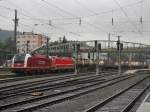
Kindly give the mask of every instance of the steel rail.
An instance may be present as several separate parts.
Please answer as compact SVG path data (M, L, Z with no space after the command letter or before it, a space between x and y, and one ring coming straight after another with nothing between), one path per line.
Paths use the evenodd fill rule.
M43 91L52 89L57 88L69 86L71 86L77 83L78 84L86 83L87 81L87 83L95 81L98 82L96 81L101 81L102 79L97 80L97 78L102 78L105 76L99 76L101 75L97 76L93 77L93 76L81 78L82 79L71 79L67 80L66 78L66 80L55 83L44 85L40 86L42 85L39 85L35 87L30 87L22 89L22 88L20 89L19 87L19 89L12 92L9 90L8 89L9 93L6 93L4 90L3 95L2 93L0 99L4 99L10 97L19 95L23 94L27 94L35 91Z
M118 97L129 90L135 86L139 84L145 80L150 77L150 76L149 76L145 77L145 78L141 80L136 83L135 83L128 87L124 89L113 95L101 102L100 102L93 106L83 111L84 112L94 112L100 108L101 107L102 107L114 99ZM128 106L128 108L129 108L129 107ZM125 112L126 112L126 111L125 110Z
M128 76L119 80L110 82L108 83L107 81L106 84L102 85L99 86L91 89L85 90L83 92L79 92L75 94L67 96L63 98L58 98L58 99L46 102L45 102L41 104L34 105L34 106L32 105L29 107L22 109L16 111L18 112L22 112L31 111L38 108L43 107L47 105L51 105L59 103L66 100L72 99L78 97L82 95L84 95L102 88L107 87L114 84L121 82L121 81L129 79L130 77L134 77L135 76L130 76L132 75ZM44 99L51 97L53 97L59 95L65 94L67 91L66 92L61 92L53 95L49 95L40 97L30 100L27 101L27 100L23 102L17 103L16 104L8 105L11 107L12 105L14 106L27 103L30 103L34 101L34 102ZM75 90L71 91L73 90L68 91L69 92L73 92L78 90L76 88ZM0 108L1 109L6 109L6 107L2 107L4 108ZM84 88L79 88L82 89Z

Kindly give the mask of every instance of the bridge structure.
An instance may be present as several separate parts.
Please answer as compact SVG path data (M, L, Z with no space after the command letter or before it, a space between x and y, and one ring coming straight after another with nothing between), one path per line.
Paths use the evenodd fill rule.
M111 40L92 40L90 41L69 41L65 43L59 42L53 43L49 43L47 47L46 45L40 47L40 48L33 50L31 53L35 54L33 53L47 54L48 51L48 55L53 56L69 56L74 57L79 60L87 60L98 61L99 63L112 64L118 64L119 53L117 49L117 41ZM136 43L130 42L121 41L119 42L123 44L123 49L121 49L120 54L120 63L123 64L139 64L143 65L147 63L147 59L148 61L150 58L150 45L148 45L140 43ZM95 45L95 41L97 41L97 44L100 44L100 47L97 51ZM80 47L77 53L75 45L79 45Z

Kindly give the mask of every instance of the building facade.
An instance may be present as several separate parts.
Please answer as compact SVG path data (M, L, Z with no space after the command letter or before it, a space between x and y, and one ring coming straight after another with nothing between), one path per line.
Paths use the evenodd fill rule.
M23 32L23 34L19 35L18 35L16 40L17 42L16 41L17 45L17 52L20 53L27 53L37 48L43 46L41 45L46 45L47 37L41 34L35 34L32 32Z

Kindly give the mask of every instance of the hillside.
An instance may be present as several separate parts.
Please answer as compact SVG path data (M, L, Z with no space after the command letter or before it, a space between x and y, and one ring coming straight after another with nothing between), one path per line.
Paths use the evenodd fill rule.
M0 30L0 40L3 41L10 37L13 37L14 33L13 31L4 30ZM18 33L20 33L19 31Z
M0 31L0 40L2 40L2 41L10 37L13 37L14 34L13 31L1 30Z

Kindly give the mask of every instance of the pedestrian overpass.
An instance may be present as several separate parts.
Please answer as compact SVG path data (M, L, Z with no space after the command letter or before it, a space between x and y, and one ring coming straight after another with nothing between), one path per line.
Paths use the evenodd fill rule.
M80 49L78 52L78 56L83 59L89 59L87 58L94 59L96 58L95 44L95 40L91 41L69 41L65 43L50 43L49 42L48 47L46 45L39 47L41 48L36 49L30 53L34 53L47 54L47 51L49 55L67 56L70 56L75 57L76 51L75 52L75 47L78 43L80 45ZM150 58L150 45L145 45L147 44L129 42L121 41L122 42L119 42L123 44L123 48L121 51L121 57L122 61L127 61L129 60L143 62ZM101 44L101 48L102 49L98 50L99 57L100 55L99 59L108 60L106 61L111 60L116 61L117 59L118 54L117 45L117 41L99 40L96 41L98 42L96 43Z

